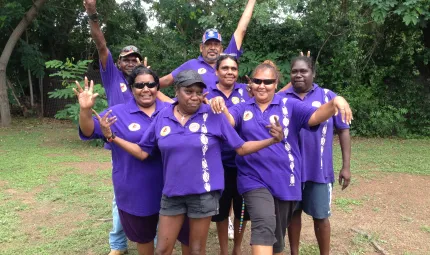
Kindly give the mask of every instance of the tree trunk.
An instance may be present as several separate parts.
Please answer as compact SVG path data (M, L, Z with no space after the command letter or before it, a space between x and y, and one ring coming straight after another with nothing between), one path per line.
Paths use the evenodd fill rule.
M29 10L14 30L10 36L6 44L0 57L0 106L1 126L9 126L11 122L10 109L7 91L6 78L6 70L9 59L16 44L19 39L28 26L33 20L36 16L40 7L48 0L37 0L33 2L33 6Z

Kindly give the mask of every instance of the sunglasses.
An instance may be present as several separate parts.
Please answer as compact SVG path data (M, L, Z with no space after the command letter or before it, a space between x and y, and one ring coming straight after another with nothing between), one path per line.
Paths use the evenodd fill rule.
M232 57L236 59L237 58L237 54L235 53L220 53L220 56L227 56Z
M131 51L136 52L138 51L136 47L132 46L126 46L128 47L124 47L121 52L129 52Z
M276 79L262 79L252 78L251 80L254 84L259 85L262 83L265 85L270 85L275 83L276 81Z
M147 82L145 83L135 83L134 82L133 87L139 89L143 89L145 86L150 89L158 86L158 83L156 82L150 82L152 83Z

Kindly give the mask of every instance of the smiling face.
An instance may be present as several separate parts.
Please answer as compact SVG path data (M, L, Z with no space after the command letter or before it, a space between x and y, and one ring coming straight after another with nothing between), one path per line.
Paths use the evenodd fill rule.
M210 39L200 45L200 48L201 54L206 63L212 64L216 63L217 60L219 56L223 51L223 49L222 45L220 41L215 39Z
M157 87L151 88L149 88L146 86L141 89L140 89L133 87L132 90L135 99L139 107L147 108L151 106L155 103L157 94ZM152 75L148 74L139 74L135 79L134 83L153 83L154 79Z
M254 73L253 79L265 80L274 80L274 82L266 85L262 82L259 84L252 82L251 89L256 101L260 103L264 103L271 102L274 96L278 81L277 78L276 74L274 69L270 68L261 68L257 70L256 69L255 75Z
M309 91L312 87L313 81L313 71L311 67L309 67L308 63L302 60L298 60L296 61L295 61L291 69L290 75L291 77L291 81L294 89L296 93L305 93Z
M138 59L138 55L132 54L122 57L118 60L118 64L119 68L123 73L127 75L127 76L131 74L132 70L137 66L139 60Z
M233 86L236 81L237 81L238 73L238 67L237 62L229 58L225 59L219 63L218 69L216 70L216 74L218 77L219 83L223 85L228 87Z
M181 87L176 90L177 95L178 105L183 113L190 114L192 114L196 112L199 108L204 99L203 94L203 89L202 85L198 84L194 84L186 87Z

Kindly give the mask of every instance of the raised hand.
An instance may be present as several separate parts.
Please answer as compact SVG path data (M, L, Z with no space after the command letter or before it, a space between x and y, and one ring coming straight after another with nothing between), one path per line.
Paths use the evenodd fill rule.
M307 51L307 56L305 56L309 58L310 56L310 51ZM303 52L300 52L300 56L304 57L302 56L304 56Z
M340 96L336 96L333 101L333 103L336 109L336 111L335 115L337 115L340 111L342 118L342 122L350 125L353 119L353 117L352 112L348 103L344 98Z
M109 138L112 137L112 132L110 126L116 122L117 121L117 117L116 116L110 117L109 116L112 111L112 110L107 111L105 115L102 117L100 117L98 113L93 109L92 110L92 111L96 116L100 124L101 129L105 138Z
M227 108L224 100L221 96L217 96L217 97L211 99L210 102L211 108L214 113L217 114L223 113Z
M265 127L270 128L269 132L273 138L274 138L275 142L279 142L283 141L284 137L284 133L281 125L280 125L278 117L275 117L275 122L270 124Z
M93 93L94 86L94 82L91 80L90 84L88 86L88 79L86 76L84 80L84 84L85 86L83 90L79 83L80 82L75 81L76 85L76 90L74 87L73 90L78 99L81 109L90 109L94 106L96 98L99 94L97 93Z
M96 0L84 0L83 3L84 6L88 15L90 15L96 13Z

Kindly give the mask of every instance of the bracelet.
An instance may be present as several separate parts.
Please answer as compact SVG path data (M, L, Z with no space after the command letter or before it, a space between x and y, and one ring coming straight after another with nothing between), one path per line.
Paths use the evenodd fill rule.
M114 133L112 133L112 135L108 138L107 139L108 144L109 143L113 142L113 141L116 137Z
M89 19L94 22L97 22L99 20L98 15L98 13L96 12L90 15L88 15Z

